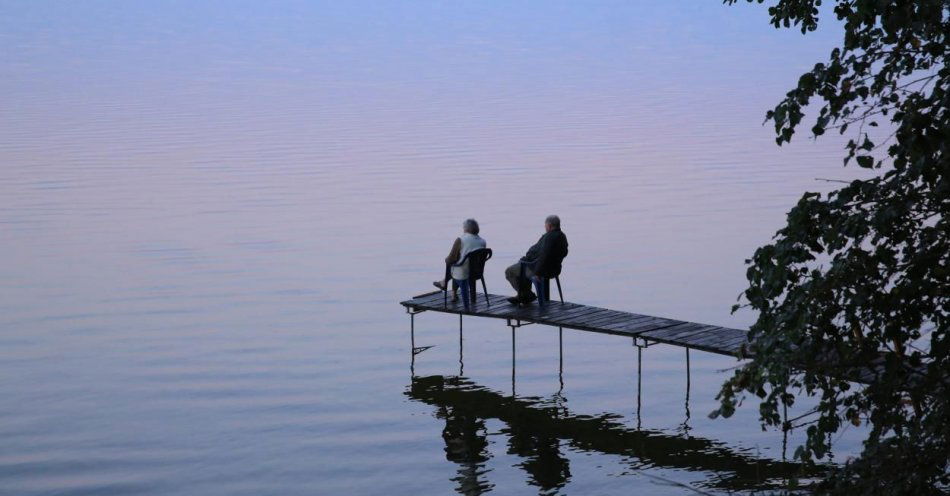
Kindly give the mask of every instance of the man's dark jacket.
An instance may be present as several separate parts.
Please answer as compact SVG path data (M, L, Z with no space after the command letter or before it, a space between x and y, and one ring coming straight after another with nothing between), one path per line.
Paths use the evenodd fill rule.
M568 242L566 237L560 229L555 229L542 235L538 242L529 249L521 261L528 263L533 273L539 277L550 278L557 277L560 273L562 260L568 255Z

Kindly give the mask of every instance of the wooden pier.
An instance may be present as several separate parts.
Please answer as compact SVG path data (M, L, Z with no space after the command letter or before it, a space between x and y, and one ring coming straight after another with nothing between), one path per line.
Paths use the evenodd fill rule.
M512 331L513 353L515 332L518 327L531 324L542 324L560 328L562 333L563 328L629 337L640 351L656 343L662 343L686 348L687 352L692 349L724 355L747 358L753 356L747 337L749 331L613 310L568 302L550 301L542 309L536 302L524 307L514 306L504 296L478 294L478 301L467 310L461 302L444 301L444 294L440 290L416 296L409 300L400 302L411 316L412 346L413 355L425 350L428 346L416 347L414 335L414 315L428 311L458 314L460 319L465 315L504 319ZM887 356L882 351L878 357L864 364L854 367L840 377L853 382L868 384L874 382L884 373ZM926 375L927 363L915 367L905 364L911 381ZM828 363L833 364L833 357L829 357Z
M530 324L541 324L562 328L630 337L641 348L657 342L724 355L736 356L743 347L748 348L747 331L736 329L620 311L568 302L550 301L542 309L536 302L523 308L510 304L504 296L489 294L487 300L484 294L478 294L476 303L466 310L462 302L444 302L444 294L440 290L416 296L400 303L412 315L426 311L431 311L474 316L504 319L512 329Z

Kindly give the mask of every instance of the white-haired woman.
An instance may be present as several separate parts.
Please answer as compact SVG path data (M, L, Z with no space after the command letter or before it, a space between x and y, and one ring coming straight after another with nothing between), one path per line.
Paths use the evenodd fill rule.
M463 234L456 239L449 254L445 259L445 271L443 279L432 282L438 289L446 290L449 279L453 279L452 301L457 301L457 292L459 285L459 281L466 281L468 277L468 260L461 266L454 266L470 252L487 246L485 240L479 236L479 225L475 219L469 218L462 223Z

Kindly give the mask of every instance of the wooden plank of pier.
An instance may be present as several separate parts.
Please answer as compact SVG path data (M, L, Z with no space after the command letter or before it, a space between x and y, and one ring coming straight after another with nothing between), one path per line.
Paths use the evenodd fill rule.
M488 294L477 294L477 302L466 311L461 301L445 303L443 292L435 291L416 296L400 303L413 312L430 311L511 320L521 324L532 323L599 333L617 335L643 339L647 341L691 348L724 355L735 356L743 345L748 348L747 331L736 329L620 311L568 302L550 301L542 308L535 303L522 308L510 304L504 296Z

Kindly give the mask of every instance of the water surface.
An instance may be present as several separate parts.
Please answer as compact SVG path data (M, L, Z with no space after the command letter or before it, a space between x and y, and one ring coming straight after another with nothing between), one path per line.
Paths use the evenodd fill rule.
M802 191L828 189L815 177L846 179L857 172L840 168L841 143L831 138L777 148L762 115L836 41L833 30L810 35L772 30L761 6L642 2L571 3L287 2L274 5L228 2L0 2L0 383L0 495L89 494L510 494L677 494L747 492L769 487L788 475L781 433L760 431L752 405L729 420L709 420L718 386L735 360L693 351L687 392L685 350L657 345L643 351L638 396L637 351L627 339L564 331L564 374L559 374L557 330L534 325L518 331L517 372L512 382L510 334L502 322L466 318L462 350L453 316L425 314L416 317L417 344L433 345L410 364L408 319L396 302L429 289L464 217L476 217L494 253L486 279L491 292L506 292L503 269L539 237L546 214L560 214L571 250L562 279L570 301L725 326L748 327L754 316L728 312L744 285L744 259L772 235ZM847 434L834 444L838 462L858 449L859 436Z

